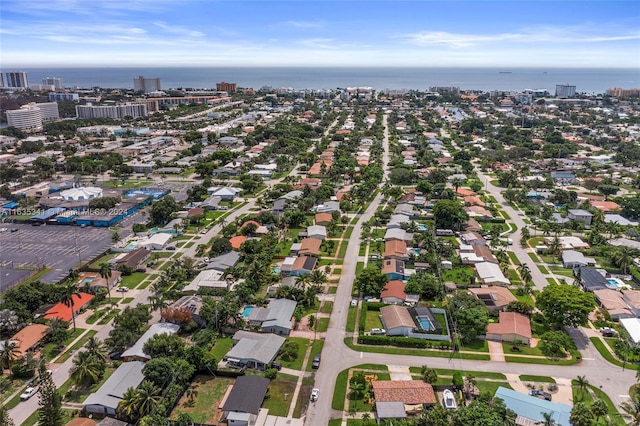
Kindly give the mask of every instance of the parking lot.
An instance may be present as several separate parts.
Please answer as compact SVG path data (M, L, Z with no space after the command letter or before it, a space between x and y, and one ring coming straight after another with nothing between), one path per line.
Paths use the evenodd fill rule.
M50 225L35 226L11 223L1 225L8 230L0 232L0 265L8 269L19 269L27 267L37 268L44 267L52 269L39 280L49 283L57 282L68 274L69 269L77 267L80 262L90 260L108 249L111 245L112 230L104 228L81 228L76 226ZM2 290L8 289L8 283L2 283ZM11 232L12 228L18 231ZM11 286L16 284L11 282Z

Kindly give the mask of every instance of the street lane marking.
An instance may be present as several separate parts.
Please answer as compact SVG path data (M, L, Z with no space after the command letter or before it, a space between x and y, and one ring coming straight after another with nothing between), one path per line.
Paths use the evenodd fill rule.
M360 357L362 360L363 356L363 352L360 352Z

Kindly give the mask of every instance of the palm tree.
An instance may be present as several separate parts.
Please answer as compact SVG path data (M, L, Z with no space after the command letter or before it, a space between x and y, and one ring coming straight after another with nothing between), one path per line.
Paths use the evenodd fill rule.
M18 357L21 352L16 342L7 340L5 340L0 351L0 367L10 369L12 361L18 358Z
M136 398L136 403L138 418L141 418L153 412L162 399L161 388L154 385L151 381L144 380L137 391Z
M163 311L162 310L168 307L168 303L163 295L150 295L147 300L148 300L152 312L153 312L157 310Z
M94 336L91 336L88 340L85 346L86 351L93 357L98 360L106 362L107 358L107 354L106 345L101 341Z
M458 193L457 192L459 188L463 183L463 180L457 177L453 179L451 183L454 188L454 192Z
M640 426L640 392L635 393L631 394L629 402L628 400L619 405L623 412L623 417L630 419L630 425L635 426Z
M136 389L130 386L125 392L122 397L122 400L118 404L117 409L117 413L124 418L130 421L135 423L138 418L138 393Z
M188 399L190 403L192 403L198 395L198 392L194 385L192 383L192 385L188 387L185 391L185 395Z
M91 385L99 381L101 375L103 370L100 367L99 361L87 351L81 351L73 361L73 366L70 373L72 381L78 386L84 386Z
M354 381L354 382L350 384L351 397L356 401L355 404L357 410L357 400L360 399L360 398L364 391L366 386L364 382L358 381Z
M584 398L584 393L586 390L589 383L585 376L578 376L575 380L575 386L577 386L581 396L581 400L585 399Z
M591 404L590 409L596 421L596 424L598 424L599 418L607 415L609 410L608 411L608 407L605 402L601 399L597 399Z
M295 287L303 289L307 286L307 284L311 282L311 276L310 274L307 274L296 277L295 283Z
M114 231L112 235L111 239L114 244L116 244L122 240L122 239L118 232L116 231Z
M74 282L70 282L62 285L62 290L61 303L70 308L73 324L74 330L76 330L75 312L74 305L74 296L79 298L80 291L77 286Z
M112 272L111 267L108 263L104 262L103 262L99 264L99 273L102 278L106 280L109 303L111 306L111 292L110 294L111 286L109 280L112 276Z
M79 278L79 272L75 269L69 269L68 278L69 280L74 281Z
M570 423L574 426L591 426L593 421L593 415L589 408L586 404L582 402L577 402L573 407L570 414Z
M521 264L518 268L519 273L522 280L525 284L526 284L532 281L532 277L530 267L529 269L528 264L524 263L526 264Z
M542 426L557 426L557 424L555 420L554 420L552 416L554 414L546 412L542 412L543 420L537 423L537 425Z
M628 273L627 272L627 268L633 263L634 258L637 253L637 251L629 247L624 246L620 246L613 255L612 259L615 264L619 267L623 269L624 274Z
M327 281L327 276L321 271L317 269L314 269L309 276L309 281L316 286L319 287Z

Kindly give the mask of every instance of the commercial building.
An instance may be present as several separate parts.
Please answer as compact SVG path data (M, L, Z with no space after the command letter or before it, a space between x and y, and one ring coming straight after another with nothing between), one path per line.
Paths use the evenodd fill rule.
M103 118L122 119L127 116L130 116L134 118L146 117L148 113L147 106L146 104L128 104L107 106L107 105L96 106L88 104L89 105L76 105L76 112L77 118L87 119L96 118Z
M24 130L36 130L42 128L43 122L52 121L59 119L58 105L54 102L49 102L45 103L31 103L23 106L17 110L10 110L6 111L7 115L8 125Z
M52 77L46 77L42 79L42 84L45 85L53 85L55 90L60 90L64 88L63 82L62 78Z
M608 96L617 97L640 97L640 89L635 88L633 89L613 88L609 88L611 89L607 89L606 93Z
M8 88L26 88L29 86L28 83L27 73L23 71L9 71L5 73L7 78L6 84Z
M146 78L142 76L138 76L133 79L134 87L134 92L142 92L147 93L156 92L161 90L161 85L160 78Z
M576 90L576 86L575 86L567 84L563 85L556 85L556 97L565 98L569 98L575 96Z
M220 83L216 83L216 90L219 91L224 92L233 93L237 91L237 84L235 83L221 82Z
M76 93L49 93L49 101L54 102L65 102L63 101L72 102L79 102L79 95Z

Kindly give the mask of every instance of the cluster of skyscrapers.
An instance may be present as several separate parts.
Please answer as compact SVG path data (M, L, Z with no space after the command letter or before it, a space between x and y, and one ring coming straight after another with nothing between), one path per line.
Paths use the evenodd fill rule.
M34 90L60 90L64 89L63 79L55 77L46 77L42 79L42 84L29 84L27 73L23 71L8 71L4 74L7 79L3 78L3 73L0 73L0 87L14 88L19 89L25 89L30 88Z

